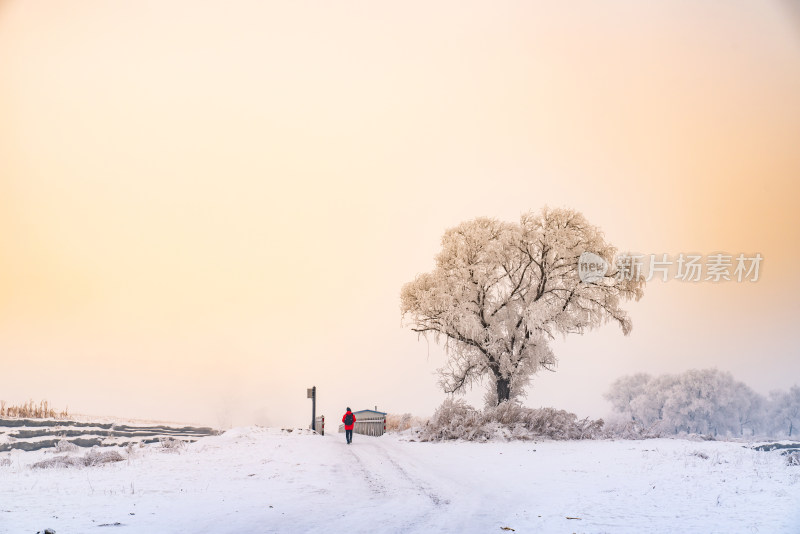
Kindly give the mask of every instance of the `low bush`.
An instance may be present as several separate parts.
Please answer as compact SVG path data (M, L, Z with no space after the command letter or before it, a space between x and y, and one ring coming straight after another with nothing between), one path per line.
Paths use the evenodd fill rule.
M69 441L63 439L57 442L55 447L55 451L61 453L78 451L79 447L73 443Z
M421 428L419 437L423 441L440 441L458 439L473 441L486 441L492 439L519 440L546 439L564 440L581 439L593 439L602 436L603 420L580 419L573 413L552 408L531 409L514 402L506 402L480 412L460 399L447 399L436 411L430 421Z
M627 421L621 421L609 422L605 424L603 433L605 437L609 438L626 439L633 440L658 438L664 436L665 434L660 423L654 423L649 425L645 425L638 422L629 420Z
M125 459L117 450L102 451L97 448L93 448L83 456L70 456L66 455L58 456L37 462L31 465L32 468L47 468L86 467L96 466L121 461Z
M159 439L160 445L162 450L166 452L180 452L184 448L186 444L183 440L167 437L160 437Z
M404 414L387 414L386 419L386 432L402 432L412 428L419 427L425 424L428 420L423 418L414 416L408 413Z

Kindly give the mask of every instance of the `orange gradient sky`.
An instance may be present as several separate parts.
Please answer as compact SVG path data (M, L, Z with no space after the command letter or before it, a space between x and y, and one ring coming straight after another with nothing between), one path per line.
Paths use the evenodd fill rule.
M716 365L763 392L800 382L797 331L800 259L800 12L789 2L614 1L601 3L469 2L28 2L0 1L0 400L44 399L77 412L229 425L255 422L277 425L307 425L306 387L318 385L321 413L339 418L345 406L429 415L444 397L432 373L445 360L441 349L400 326L400 286L431 267L444 229L481 214L511 221L546 204L580 209L618 248L649 253L760 253L765 257L758 283L649 283L643 301L629 305L635 328L629 338L611 326L556 342L559 370L537 376L525 403L571 409L582 415L605 416L609 408L601 395L618 375L642 371L660 373ZM478 404L483 391L468 396Z

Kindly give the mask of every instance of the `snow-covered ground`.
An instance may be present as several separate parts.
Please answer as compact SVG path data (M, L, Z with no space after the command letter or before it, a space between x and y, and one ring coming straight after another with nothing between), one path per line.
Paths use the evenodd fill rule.
M739 443L676 440L477 443L417 443L393 434L377 438L356 435L352 446L346 446L342 433L322 437L304 432L248 427L201 439L179 452L168 452L153 444L135 450L124 462L82 468L30 469L31 463L54 456L53 451L13 452L0 455L11 460L11 465L0 466L0 533L34 533L51 527L57 534L97 532L161 533L324 532L506 532L505 526L518 532L589 533L695 532L800 533L800 467L788 467L779 452L756 452Z

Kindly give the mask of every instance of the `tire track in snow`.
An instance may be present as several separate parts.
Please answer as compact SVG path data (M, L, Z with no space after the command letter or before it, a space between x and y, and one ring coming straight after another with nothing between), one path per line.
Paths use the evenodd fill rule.
M417 478L413 478L387 451L386 459L395 467L402 477L414 485L436 506L440 506L449 504L449 500L441 498L440 496L433 491L429 485Z
M373 475L362 460L360 456L350 449L351 454L355 460L362 478L363 478L372 493L378 495L387 495L387 491L385 486L378 478Z
M403 517L396 517L402 524L396 531L401 532L418 530L424 526L433 524L442 517L443 507L449 505L450 501L442 497L426 482L419 477L414 475L402 465L403 460L399 458L389 442L378 442L376 438L370 438L369 441L361 441L357 444L347 446L358 468L359 473L376 498L384 500L389 508L395 503L394 499L405 499L402 508ZM407 502L409 498L416 498L419 502L409 507ZM408 508L413 508L415 512L413 517L408 517Z

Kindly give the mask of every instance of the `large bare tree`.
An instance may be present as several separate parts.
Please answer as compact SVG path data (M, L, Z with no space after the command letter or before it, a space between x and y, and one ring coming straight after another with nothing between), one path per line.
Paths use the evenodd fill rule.
M442 251L437 255L435 269L404 285L401 292L401 310L405 322L414 331L443 342L449 358L446 366L439 370L442 388L449 393L459 392L484 378L489 378L489 402L500 403L522 394L531 377L542 368L553 370L557 360L549 345L557 334L581 333L609 321L618 323L626 335L631 331L631 322L621 305L623 301L640 298L643 294L644 278L635 270L621 270L613 262L617 250L605 241L602 232L574 210L544 208L541 212L522 215L519 225L488 218L476 218L446 231L442 239ZM587 257L607 264L609 268L579 273L579 258L583 268Z

